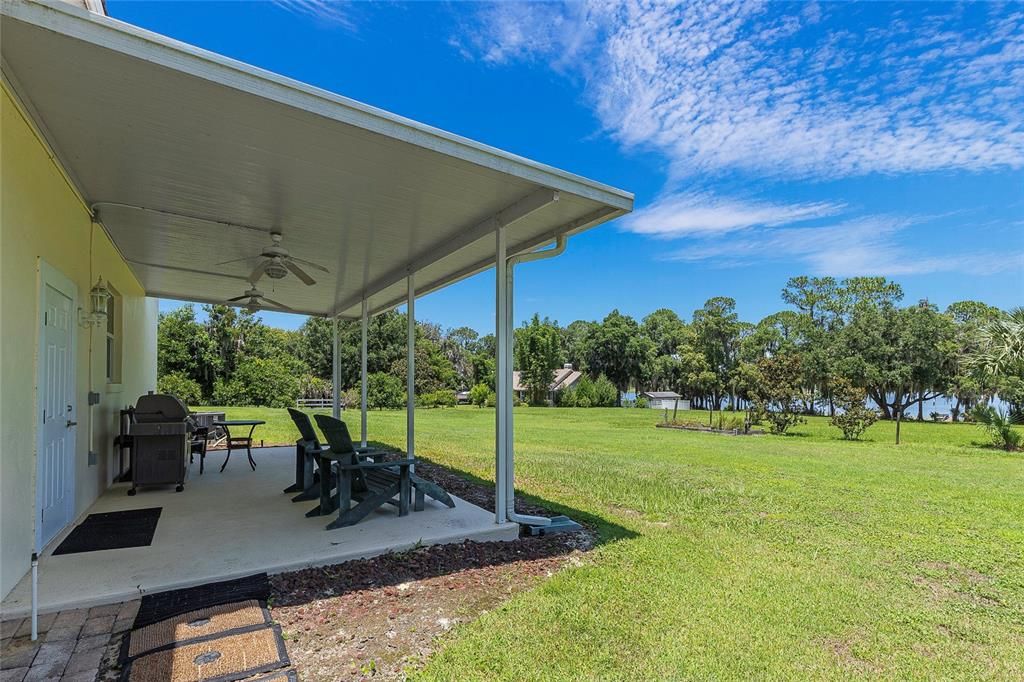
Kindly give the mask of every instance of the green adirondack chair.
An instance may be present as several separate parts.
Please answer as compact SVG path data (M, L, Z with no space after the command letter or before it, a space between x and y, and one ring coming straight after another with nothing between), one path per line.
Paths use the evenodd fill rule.
M321 477L321 507L306 515L321 515L337 508L338 518L326 526L328 530L353 525L384 504L392 504L398 506L399 516L406 516L409 512L411 492L410 469L415 460L410 458L387 462L374 462L361 458L353 443L344 422L329 416L317 414L315 418L330 447L319 454L322 470L326 469L326 462L330 461L337 472L336 492L329 500L329 484Z
M315 500L319 495L319 479L322 474L319 470L319 455L324 449L320 442L309 416L305 413L293 408L286 408L300 434L300 438L296 442L296 483L284 490L285 493L300 492L291 501L296 502ZM355 447L359 460L367 459L374 461L381 459L388 453L380 449ZM336 477L336 472L330 472L332 488Z
M284 489L285 493L300 493L291 500L297 502L315 499L317 495L319 473L317 469L319 461L318 456L322 448L314 428L307 414L293 408L287 408L289 414L300 433L300 437L296 442L296 464L295 483Z

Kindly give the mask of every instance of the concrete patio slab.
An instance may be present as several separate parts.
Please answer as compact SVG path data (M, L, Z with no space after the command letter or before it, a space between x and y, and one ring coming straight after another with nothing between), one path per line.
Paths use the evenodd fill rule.
M140 490L137 496L126 496L127 484L114 485L86 513L97 513L159 506L163 509L151 546L52 556L52 552L71 529L58 536L39 559L39 612L44 613L99 606L138 599L143 594L239 577L262 571L274 573L342 562L422 545L458 542L468 539L480 541L513 540L519 535L517 524L494 524L494 514L457 498L454 510L428 499L425 510L400 518L390 506L378 510L355 526L329 531L323 529L332 518L303 516L316 502L292 503L282 490L294 480L294 448L280 447L253 450L257 471L251 471L243 454L234 453L225 472L217 472L224 453L211 451L204 475L198 475L198 462L192 465L184 492L176 493L172 487ZM28 614L30 607L30 577L26 575L2 603L4 620ZM85 626L89 612L80 612L82 622L67 625Z

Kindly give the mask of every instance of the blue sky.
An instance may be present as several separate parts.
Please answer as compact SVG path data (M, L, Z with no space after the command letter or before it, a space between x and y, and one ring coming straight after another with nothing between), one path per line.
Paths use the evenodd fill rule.
M601 318L614 307L638 317L665 306L687 316L712 295L732 295L743 318L753 321L783 307L778 294L789 275L883 275L901 282L910 302L924 297L940 305L973 297L1004 308L1024 303L1024 5L903 3L770 4L713 2L676 7L607 3L500 3L327 4L312 0L272 2L109 2L109 13L117 18L469 137L635 192L636 213L573 239L564 257L522 267L517 277L517 318L537 312L561 321ZM493 274L486 273L419 300L416 315L448 327L468 324L484 332L493 328ZM295 328L302 318L268 313L269 323Z

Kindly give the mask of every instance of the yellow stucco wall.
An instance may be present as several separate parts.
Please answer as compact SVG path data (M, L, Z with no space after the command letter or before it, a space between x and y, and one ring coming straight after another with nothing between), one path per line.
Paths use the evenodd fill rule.
M105 329L77 327L75 353L78 421L75 456L77 517L107 488L117 471L111 442L117 431L117 411L148 390L155 390L157 301L149 299L100 226L95 225L4 85L0 107L0 370L0 595L6 595L28 569L35 536L36 424L37 349L39 336L39 263L41 258L77 285L79 305L87 304L89 290L100 275L122 296L122 384L107 384L105 370ZM101 394L101 404L89 408L86 395L91 389ZM89 447L100 455L95 465L88 465Z

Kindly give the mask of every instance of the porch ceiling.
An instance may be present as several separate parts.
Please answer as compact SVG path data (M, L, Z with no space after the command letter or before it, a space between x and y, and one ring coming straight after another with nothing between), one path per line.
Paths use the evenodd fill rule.
M263 292L302 313L358 317L364 295L372 312L388 309L405 299L404 277L410 265L416 272L418 294L424 294L494 265L494 220L506 221L510 254L542 245L559 233L577 233L632 210L632 194L471 141L69 5L4 0L1 43L5 78L34 118L88 203L109 202L158 209L154 212L99 203L98 217L150 295L218 303L245 291L252 262L218 266L218 262L259 253L270 242L269 231L280 231L291 255L328 266L331 274L313 273L318 285L306 287L293 277L259 281Z

